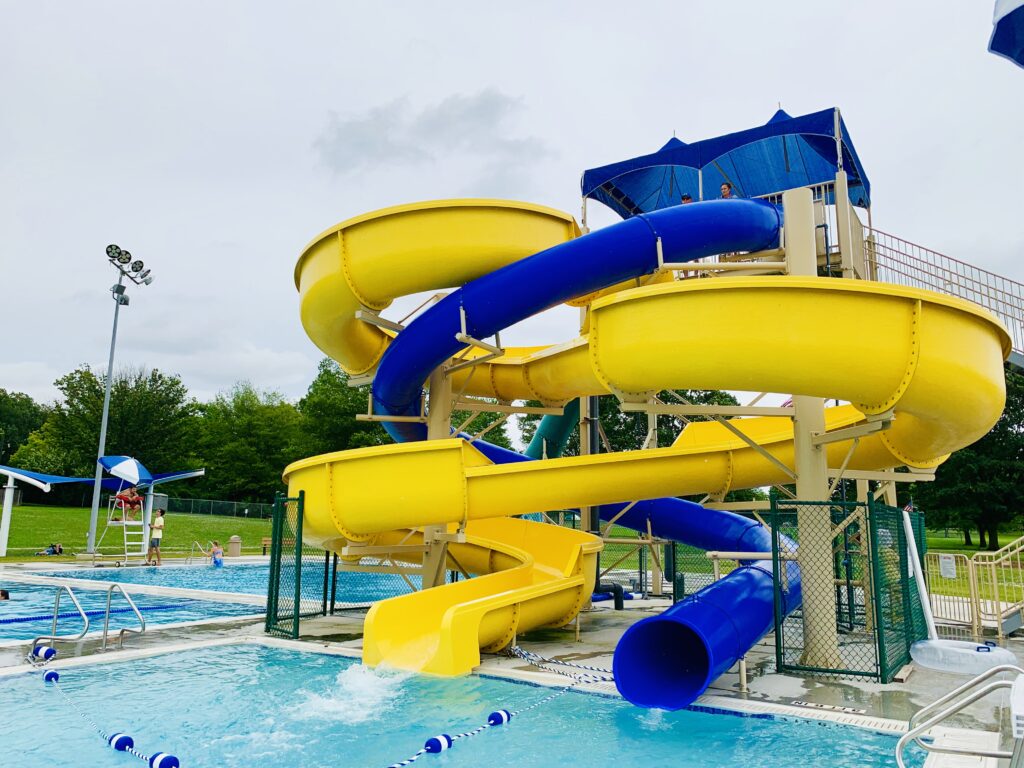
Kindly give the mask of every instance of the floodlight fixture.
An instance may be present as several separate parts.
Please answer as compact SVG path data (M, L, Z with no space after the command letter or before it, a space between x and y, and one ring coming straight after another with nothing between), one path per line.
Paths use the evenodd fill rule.
M153 277L145 277L141 282L146 285L150 285L153 281Z
M139 279L145 280L145 278L149 276L151 272L151 270L150 269L146 269L143 271L138 275Z
M144 262L141 260L137 260L132 263L130 268L132 272L137 273L141 271L144 266Z
M117 259L121 253L121 250L119 246L115 244L109 244L106 249L106 253L109 259Z
M117 261L121 264L125 265L132 261L132 257L131 253L127 251L120 251L117 257Z

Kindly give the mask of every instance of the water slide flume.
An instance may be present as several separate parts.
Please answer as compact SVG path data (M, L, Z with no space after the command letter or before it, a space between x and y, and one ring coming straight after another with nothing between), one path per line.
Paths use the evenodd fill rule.
M550 402L611 391L635 400L661 388L734 388L836 397L856 404L829 410L829 430L894 409L892 429L859 439L849 468L934 467L948 453L981 437L997 419L1004 400L1002 362L1009 340L1000 325L971 304L912 289L819 278L761 277L661 283L614 293L592 302L588 335L556 347L509 349L501 358L455 373L453 386L466 394ZM307 491L306 538L340 552L349 542L385 543L418 526L467 522L467 545L452 545L453 558L466 557L482 577L381 602L366 617L364 659L448 674L466 672L479 661L479 647L494 649L517 631L570 622L593 584L587 560L599 544L582 532L568 538L541 524L499 518L544 510L751 487L789 480L782 471L718 424L691 424L672 447L631 453L500 464L507 457L457 438L343 452L300 461L285 471L291 491ZM699 204L632 219L525 258L578 232L568 217L537 207L487 201L453 201L392 209L347 222L312 242L296 268L304 324L314 342L353 373L377 370L374 410L409 416L419 408L419 389L430 370L463 348L453 340L462 307L472 335L481 338L561 301L654 272L659 237L666 261L680 261L709 253L770 247L779 225L775 209L753 202ZM667 687L700 687L763 632L759 618L743 628L720 623L722 609L707 610L693 648L703 645L712 655L692 664L661 643L687 624L677 613L636 626L637 643L624 641L615 661L627 696L631 680L662 676ZM427 311L393 340L385 331L355 318L359 307L379 310L402 291L432 290L468 282L467 286ZM770 584L749 568L713 588L735 614L771 610ZM792 427L788 418L743 419L743 429L785 465L793 466ZM657 531L676 527L683 541L695 529L667 503L646 505ZM420 439L422 424L401 421L389 425L399 439ZM734 516L704 511L703 528L729 530ZM829 445L830 466L839 466L850 444ZM641 703L673 707L677 702L629 697Z

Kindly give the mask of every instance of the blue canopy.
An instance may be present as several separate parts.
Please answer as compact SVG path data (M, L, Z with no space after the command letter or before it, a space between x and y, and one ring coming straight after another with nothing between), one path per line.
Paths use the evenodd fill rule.
M95 481L93 477L77 478L41 473L0 465L0 476L11 476L17 481L26 482L46 492L50 491L52 485L71 483L86 483L91 484ZM202 476L205 474L205 469L197 469L154 474L148 481L139 484L145 486L150 485L154 486L165 483ZM107 490L120 491L125 485L125 480L116 478L103 478L100 485Z
M997 0L994 12L993 29L988 50L997 55L1004 57L1024 68L1024 0Z
M833 180L838 169L836 135L838 127L844 169L847 173L850 202L864 208L870 205L870 184L837 108L821 111L793 118L781 109L763 126L687 144L674 137L657 152L585 171L581 182L582 196L602 202L624 218L678 204L683 193L688 193L695 201L699 199L699 175L703 177L704 199L717 199L722 182L730 182L739 197L752 197Z
M0 475L6 475L28 483L46 492L50 492L50 486L55 484L93 482L93 478L75 478L41 473L0 465Z

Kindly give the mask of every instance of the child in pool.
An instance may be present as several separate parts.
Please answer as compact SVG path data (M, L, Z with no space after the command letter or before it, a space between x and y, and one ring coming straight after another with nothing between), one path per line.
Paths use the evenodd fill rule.
M214 540L212 543L211 553L212 565L216 568L223 568L223 555L224 557L223 549L218 541Z

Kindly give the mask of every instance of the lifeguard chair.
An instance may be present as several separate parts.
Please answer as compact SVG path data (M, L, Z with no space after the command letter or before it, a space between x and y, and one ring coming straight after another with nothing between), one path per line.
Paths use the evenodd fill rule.
M113 555L104 555L97 552L97 563L102 559L113 558L116 567L129 564L140 559L144 561L148 552L146 537L146 508L141 506L136 510L130 510L119 494L109 496L106 525L95 548L99 550L107 532L113 527L122 529L123 554L119 552Z

